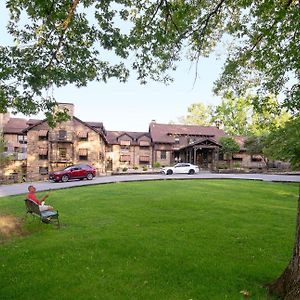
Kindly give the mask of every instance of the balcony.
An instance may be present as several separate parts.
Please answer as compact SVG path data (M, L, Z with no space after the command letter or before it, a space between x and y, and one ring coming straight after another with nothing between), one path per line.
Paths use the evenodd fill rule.
M73 132L69 132L62 130L59 131L49 132L49 140L50 142L67 143L73 143L74 141L74 134Z
M27 153L15 152L5 152L3 153L5 157L10 157L11 159L16 161L17 160L26 160L27 158Z
M73 163L73 157L72 157L68 155L64 157L65 156L54 155L50 155L49 158L50 162L53 163Z

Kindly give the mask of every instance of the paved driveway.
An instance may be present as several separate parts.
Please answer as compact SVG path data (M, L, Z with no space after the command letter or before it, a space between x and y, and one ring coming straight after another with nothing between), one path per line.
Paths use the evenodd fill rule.
M28 185L33 184L37 189L37 191L47 191L51 190L81 186L121 182L140 181L163 180L186 179L235 179L258 180L276 182L300 182L300 175L277 175L255 174L224 174L202 173L192 175L169 175L169 176L160 174L128 175L111 176L107 176L97 177L90 181L86 180L80 181L75 180L70 182L64 183L43 182L25 183L16 184L8 185L4 185L0 186L0 197L12 195L24 194L27 193L27 189Z

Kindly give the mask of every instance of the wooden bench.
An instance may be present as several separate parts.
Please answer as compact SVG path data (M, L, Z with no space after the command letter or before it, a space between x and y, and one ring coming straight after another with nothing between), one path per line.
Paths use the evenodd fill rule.
M58 228L60 227L59 220L59 216L58 211L49 211L51 210L44 211L40 211L39 209L39 205L34 202L34 201L27 199L25 199L25 205L27 212L26 210L26 215L29 214L34 215L40 218L42 222L47 223L51 223L53 219L56 222Z

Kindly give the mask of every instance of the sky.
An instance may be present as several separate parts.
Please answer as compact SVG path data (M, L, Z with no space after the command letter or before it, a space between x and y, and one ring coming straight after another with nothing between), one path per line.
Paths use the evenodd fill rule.
M224 61L214 55L208 58L201 58L198 67L198 76L195 83L195 66L186 60L181 61L176 71L171 74L175 81L168 85L158 82L150 81L145 85L141 85L133 78L129 78L128 82L124 83L120 83L113 78L106 83L92 82L86 87L80 88L71 85L53 90L53 94L58 102L67 102L74 103L75 106L74 115L83 121L102 122L107 130L140 131L148 131L149 123L153 120L159 123L167 123L171 122L178 123L178 118L182 116L186 115L188 106L197 102L202 102L205 104L218 104L221 100L212 94L213 83L218 77L221 71ZM2 14L0 21L1 44L4 41L6 32L5 28L8 17ZM4 8L4 4L1 0L0 7L1 12ZM29 117L43 119L43 115ZM16 117L23 117L21 114Z

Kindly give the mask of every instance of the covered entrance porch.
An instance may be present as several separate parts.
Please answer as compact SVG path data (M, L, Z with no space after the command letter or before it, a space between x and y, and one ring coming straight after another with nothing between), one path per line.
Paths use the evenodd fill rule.
M218 166L219 156L219 151L221 147L215 140L207 138L195 142L178 150L178 151L174 152L175 160L194 164L199 166L200 170L216 170Z

